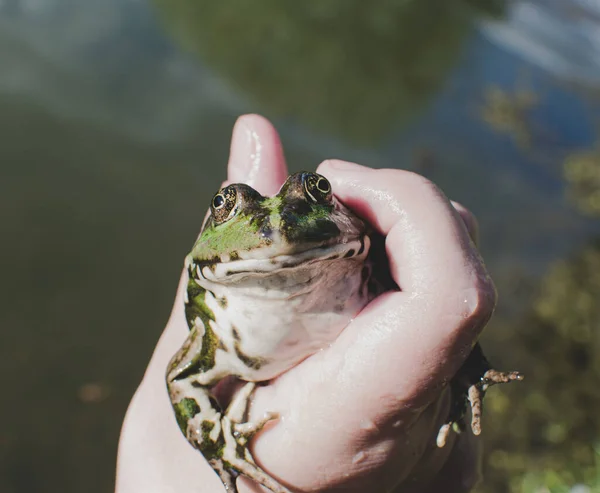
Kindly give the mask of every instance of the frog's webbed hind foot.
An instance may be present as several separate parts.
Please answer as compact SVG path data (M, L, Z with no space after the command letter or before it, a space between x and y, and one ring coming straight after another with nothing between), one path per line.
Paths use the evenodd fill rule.
M440 427L436 441L438 448L444 446L451 431L459 433L465 429L465 417L468 401L471 411L471 428L474 435L479 435L481 431L481 420L483 399L487 390L492 386L496 384L523 380L523 375L518 372L501 372L491 368L478 343L457 374L451 382L452 403L447 422Z

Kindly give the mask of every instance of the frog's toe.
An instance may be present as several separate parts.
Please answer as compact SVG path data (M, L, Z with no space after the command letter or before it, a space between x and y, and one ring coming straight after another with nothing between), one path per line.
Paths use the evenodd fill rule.
M448 438L451 432L454 432L458 434L462 433L464 431L465 427L464 419L462 417L454 421L449 421L442 425L439 430L436 439L436 444L439 448L443 448L446 444Z
M219 477L225 488L228 493L238 493L236 481L238 474L226 468L223 460L219 459L214 459L209 461L210 465Z
M520 372L516 371L508 372L502 372L492 369L490 369L483 375L482 380L482 384L484 392L490 387L495 384L502 383L508 383L512 381L519 381L523 380L524 376Z
M265 425L269 422L279 418L279 413L268 412L259 420L254 422L236 423L233 424L233 432L237 442L241 445L245 445L255 434L262 430Z
M439 448L443 448L446 444L448 438L451 432L451 429L452 423L446 423L440 427L436 440L436 443Z
M438 434L436 438L436 444L438 448L443 448L446 444L451 432L454 431L460 433L461 429L456 426L457 422L448 422L443 425L439 428Z

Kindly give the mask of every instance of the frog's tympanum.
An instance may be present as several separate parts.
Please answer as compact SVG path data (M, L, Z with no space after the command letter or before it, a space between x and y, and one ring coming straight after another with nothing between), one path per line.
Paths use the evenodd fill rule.
M387 275L379 276L376 256L368 226L335 198L328 180L317 173L301 172L290 176L275 197L265 197L245 184L232 184L223 188L213 197L210 212L199 237L185 262L189 277L185 299L185 313L190 332L186 340L167 367L167 384L179 427L189 442L200 451L217 473L228 491L237 492L236 477L243 474L276 493L289 491L255 464L247 443L268 421L278 418L273 413L256 422L246 422L247 404L256 383L272 379L332 342L368 302L385 290L398 288ZM474 432L479 433L481 400L490 384L518 379L518 373L502 373L491 369L477 345L451 384L454 405L438 436L438 445L442 447L452 427L462 427L467 404L471 404ZM230 375L247 382L224 411L211 392L215 385Z

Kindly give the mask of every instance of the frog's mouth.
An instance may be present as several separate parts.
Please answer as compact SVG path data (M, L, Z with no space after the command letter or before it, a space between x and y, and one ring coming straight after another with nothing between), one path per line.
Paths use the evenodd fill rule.
M270 258L233 260L228 262L215 263L196 267L196 276L200 279L217 282L233 282L238 280L242 277L253 276L266 276L281 272L282 270L295 269L324 262L332 262L345 259L363 259L367 256L371 244L370 239L366 234L352 239L348 239L344 242L326 245L307 249L297 253L276 255Z

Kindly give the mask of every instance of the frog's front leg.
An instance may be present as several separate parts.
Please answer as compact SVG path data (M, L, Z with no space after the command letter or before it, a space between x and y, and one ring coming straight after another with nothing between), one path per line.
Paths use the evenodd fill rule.
M239 474L246 476L276 493L289 493L289 491L257 466L247 446L250 439L269 421L277 417L274 413L267 415L258 422L242 422L246 415L248 400L255 387L255 383L249 383L236 395L224 414L211 391L214 385L227 376L227 372L220 367L218 358L213 355L211 369L205 366L207 349L200 346L199 341L208 342L204 336L200 338L195 326L191 331L187 341L172 360L167 375L167 383L176 418L182 432L191 444L200 451L220 478L228 492L237 493L236 479Z

